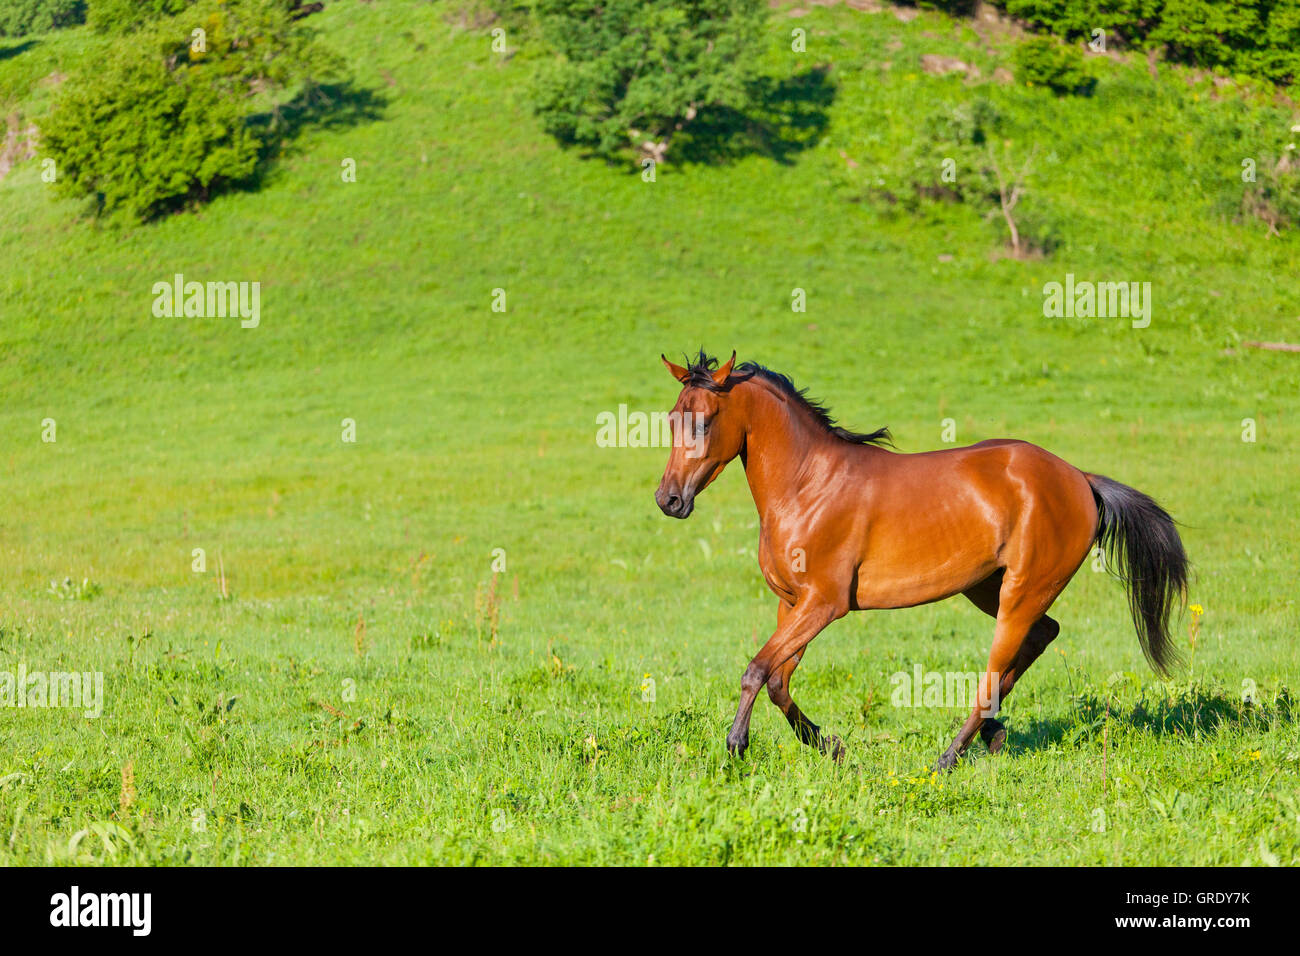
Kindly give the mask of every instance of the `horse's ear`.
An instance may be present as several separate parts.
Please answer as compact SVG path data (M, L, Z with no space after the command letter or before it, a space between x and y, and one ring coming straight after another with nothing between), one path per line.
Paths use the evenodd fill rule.
M661 359L672 375L680 382L684 384L687 382L689 376L686 368L675 364L670 361L661 353Z
M717 386L721 387L725 384L733 369L736 358L736 353L734 349L731 358L721 367L712 373L713 380Z

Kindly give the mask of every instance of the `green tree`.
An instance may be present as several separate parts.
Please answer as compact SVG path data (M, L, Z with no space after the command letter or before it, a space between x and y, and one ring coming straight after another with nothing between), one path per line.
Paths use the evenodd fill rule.
M1011 16L1069 39L1092 39L1096 30L1103 30L1108 44L1142 49L1163 48L1170 59L1203 67L1217 67L1287 85L1300 75L1300 3L1295 0L997 0Z
M1044 87L1059 95L1088 95L1095 88L1096 80L1089 72L1080 50L1051 37L1029 37L1014 48L1013 61L1017 80L1029 86Z
M123 33L133 31L154 20L180 13L195 4L198 0L89 0L90 5L87 21L97 33Z
M890 167L886 169L884 198L915 214L940 201L962 203L979 212L1004 235L1010 254L1017 258L1051 250L1057 243L1055 230L1040 208L1026 207L1037 150L1033 146L1026 149L1000 135L1004 119L996 107L984 97L977 97L972 102L934 111L923 118L906 147L898 151Z
M132 32L158 19L179 14L193 7L200 6L205 0L78 0L83 6L89 1L90 7L86 20L96 32L114 34ZM298 18L318 11L324 3L313 3L308 0L275 0L276 5Z
M267 133L250 122L260 105L274 104L276 92L292 87L308 86L340 69L337 58L321 50L276 0L211 0L181 17L163 19L116 42L99 63L68 80L41 132L43 148L55 161L59 187L68 194L93 197L98 212L121 212L141 221L190 202L203 201L224 187L250 179L257 168Z
M1300 153L1300 125L1291 126L1289 138L1277 154L1266 154L1258 165L1256 178L1246 184L1242 198L1242 212L1245 216L1256 218L1264 222L1269 236L1279 236L1283 229L1293 229L1300 224Z
M673 137L705 109L723 107L741 111L751 106L766 5L762 0L540 0L537 7L543 38L556 55L538 71L534 88L534 108L545 130L565 144L585 146L607 157L632 149L662 161Z
M81 23L86 19L86 0L0 0L0 37L19 37L32 33L44 32Z

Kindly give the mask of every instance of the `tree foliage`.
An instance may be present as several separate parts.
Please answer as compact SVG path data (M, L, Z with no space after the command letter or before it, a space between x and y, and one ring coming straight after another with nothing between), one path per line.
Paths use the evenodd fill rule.
M31 33L40 33L81 23L86 19L86 0L0 0L0 37L21 37Z
M197 0L89 0L90 6L87 21L97 33L124 33L133 31L152 21L181 13L188 8L194 6Z
M1277 153L1267 152L1262 158L1255 172L1246 184L1242 199L1242 211L1244 215L1261 220L1266 225L1269 236L1278 236L1285 230L1300 227L1300 155L1297 151L1300 146L1300 124L1291 127L1289 136Z
M898 152L885 172L883 197L911 212L922 212L928 203L959 202L974 208L1002 232L1012 256L1019 257L1050 250L1059 242L1053 226L1040 207L1024 201L1031 196L1030 182L1037 156L1035 147L1023 147L1002 134L1003 118L996 105L980 96L967 103L938 109L923 117L916 135Z
M1027 38L1014 48L1013 57L1016 79L1026 85L1046 88L1059 95L1087 95L1095 88L1096 80L1090 73L1079 49L1061 42L1054 37L1037 36Z
M1164 48L1172 59L1202 67L1220 68L1285 84L1300 76L1300 3L1295 0L999 0L999 4L1011 15L1070 39L1091 38L1096 30L1103 30L1110 41L1139 49Z
M248 180L257 169L266 133L249 121L280 89L311 84L340 70L338 59L316 46L310 35L273 0L210 0L180 17L166 18L117 41L101 62L68 80L41 132L44 150L55 160L58 185L69 194L93 197L99 212L121 212L140 221L193 201L201 201L223 187Z
M661 159L675 133L688 125L704 109L723 107L740 110L750 106L766 4L761 0L540 0L537 7L543 37L556 56L539 70L534 87L534 108L545 130L565 144L582 145L609 157L633 147Z

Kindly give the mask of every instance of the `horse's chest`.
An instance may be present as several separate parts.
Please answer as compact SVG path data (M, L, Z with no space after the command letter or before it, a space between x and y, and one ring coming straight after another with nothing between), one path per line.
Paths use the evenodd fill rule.
M806 573L808 559L806 550L798 545L776 546L771 536L766 533L761 533L759 547L759 563L766 582L770 589L780 597L792 600L798 591L800 575Z

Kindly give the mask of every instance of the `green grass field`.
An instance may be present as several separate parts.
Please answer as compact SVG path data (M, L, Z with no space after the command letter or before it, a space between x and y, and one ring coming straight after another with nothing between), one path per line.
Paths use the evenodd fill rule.
M1115 59L1090 100L1035 99L990 80L1012 41L927 12L909 22L839 6L773 11L768 65L775 76L827 64L836 89L817 137L780 158L758 150L719 162L668 163L654 181L558 147L540 132L526 101L534 50L519 36L513 57L492 54L488 27L462 26L445 3L339 0L311 20L383 105L375 117L306 128L270 168L262 186L144 227L95 222L41 181L38 158L19 163L0 184L0 671L103 671L103 716L59 708L0 708L0 864L1141 864L1294 865L1300 857L1300 658L1295 578L1300 527L1300 356L1243 347L1244 340L1297 340L1299 245L1220 213L1214 176L1231 185L1251 143L1209 150L1197 127L1245 107L1187 73ZM961 443L1018 436L1156 496L1180 521L1195 571L1189 600L1205 608L1193 653L1185 615L1175 629L1191 667L1160 683L1144 665L1119 583L1085 565L1055 607L1063 631L1003 709L1010 745L994 758L978 747L948 776L928 772L966 710L892 706L891 674L981 669L993 623L961 599L913 610L850 615L815 641L792 686L800 707L850 748L841 766L798 744L778 711L760 697L744 761L723 748L745 664L774 628L775 606L756 565L757 517L737 462L701 497L689 522L663 518L652 499L668 449L597 447L600 411L669 409L678 390L658 361L701 346L786 371L853 428L891 427L902 452L939 448L945 418ZM1040 185L1068 238L1048 259L1001 257L996 228L960 206L914 218L861 200L861 188L923 103L962 101L972 84L919 69L923 52L967 57L1045 152ZM39 125L56 74L93 61L99 40L83 28L51 35L0 61L0 101ZM1042 286L1066 277L1152 283L1152 323L1043 317ZM152 285L173 277L261 282L261 323L152 316ZM790 25L809 30L809 53L792 63ZM807 312L791 312L792 289L807 290ZM492 312L493 289L506 289L507 312Z

